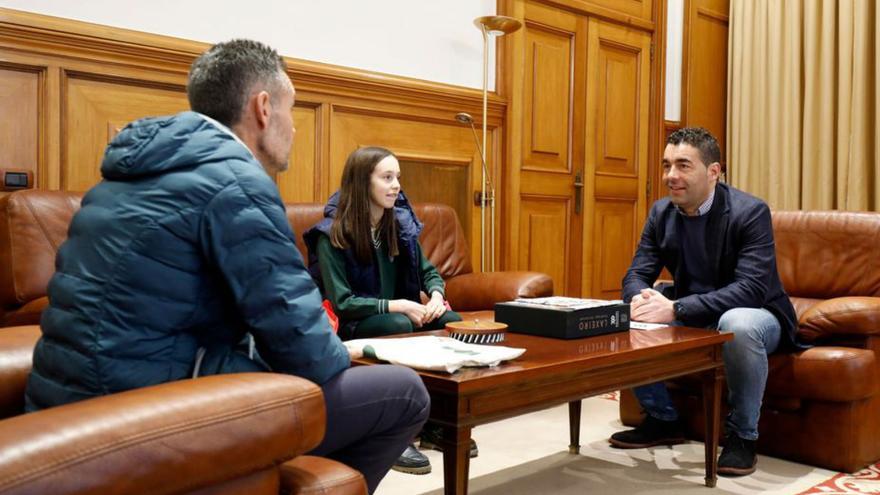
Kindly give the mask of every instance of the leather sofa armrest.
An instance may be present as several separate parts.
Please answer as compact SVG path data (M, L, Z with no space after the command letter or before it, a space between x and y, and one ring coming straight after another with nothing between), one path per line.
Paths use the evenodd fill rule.
M456 276L446 280L446 297L454 311L465 311L494 310L494 303L508 301L521 297L544 297L553 295L553 281L547 274L537 272L519 271L504 271L502 272L468 273Z
M82 401L18 416L0 421L0 445L4 446L0 460L0 492L11 494L37 493L72 494L180 493L195 490L275 466L315 447L322 439L325 430L325 411L321 388L310 382L294 376L266 373L242 373L183 380Z
M321 495L331 493L335 495L368 495L366 483L361 473L337 461L325 458L305 455L297 457L281 465L281 479L282 493L286 495Z
M770 371L766 388L768 396L788 397L836 402L853 402L865 399L876 395L880 386L877 381L878 371L875 353L871 350L830 346L817 346L800 352L774 355L770 359ZM829 386L829 377L833 377L833 385Z
M41 335L40 328L35 325L18 327L0 328L0 418L21 414L24 408L24 394L27 380L31 367L34 347Z
M29 302L17 309L10 311L3 315L0 325L3 327L29 325L39 325L42 313L48 305L48 296L43 296Z
M880 335L880 297L840 297L819 302L803 313L799 322L799 338L806 342L810 342L837 335Z

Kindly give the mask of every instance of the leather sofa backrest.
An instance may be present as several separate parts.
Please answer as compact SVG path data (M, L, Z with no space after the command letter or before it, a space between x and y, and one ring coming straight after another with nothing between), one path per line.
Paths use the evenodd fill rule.
M414 205L415 214L424 225L420 240L425 255L435 266L444 279L458 275L472 272L469 250L463 230L453 209L447 205L426 203ZM301 235L323 218L323 205L316 203L291 203L286 205L287 219L295 231L297 246L307 264L308 261L307 251Z
M53 191L27 190L0 196L0 305L5 308L17 306L45 295L48 283L54 271L56 254L59 246L66 240L70 222L75 212L80 208L81 193Z
M880 213L867 212L819 211L773 211L772 216L777 255L778 270L785 290L791 298L800 316L804 310L819 300L849 296L880 296Z
M296 244L307 267L308 265L308 256L307 249L303 240L303 234L314 225L323 218L323 209L324 205L316 203L289 203L285 205L286 207L286 212L288 220L294 232L296 240Z
M8 324L37 323L42 306L33 307L33 313L16 322L16 311L27 303L44 298L50 279L54 272L57 250L67 237L69 225L74 214L79 210L82 197L81 193L53 191L25 190L0 197L0 309L9 311L5 316ZM420 240L426 256L436 267L444 279L472 272L469 250L463 230L453 209L449 206L437 204L421 204L413 206L424 227ZM296 244L307 263L308 258L302 234L323 217L323 203L292 203L286 205L287 218L296 235Z
M425 226L419 239L425 255L437 269L441 276L445 279L455 276L472 272L470 253L463 230L455 212L449 205L427 203L414 205L414 209L419 219Z

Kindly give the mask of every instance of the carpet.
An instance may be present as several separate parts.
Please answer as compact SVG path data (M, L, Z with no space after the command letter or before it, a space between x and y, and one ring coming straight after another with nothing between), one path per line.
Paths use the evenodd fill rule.
M472 435L479 445L480 457L471 460L469 491L471 495L598 494L618 495L629 494L689 494L742 495L748 494L787 495L831 495L880 494L880 465L874 465L854 474L841 473L765 456L759 456L757 472L749 476L737 478L720 478L715 489L704 487L704 451L702 443L690 442L679 446L631 450L613 449L606 441L610 434L623 428L618 419L617 394L608 394L582 401L581 454L568 454L568 409L565 405L474 428ZM433 466L433 473L419 476L390 472L379 486L376 495L443 495L442 453L434 451L425 451Z

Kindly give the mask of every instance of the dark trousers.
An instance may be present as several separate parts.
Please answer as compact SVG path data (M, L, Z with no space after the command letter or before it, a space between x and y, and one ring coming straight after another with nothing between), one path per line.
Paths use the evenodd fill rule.
M412 369L393 365L372 365L368 366L355 366L340 373L322 386L327 412L326 434L322 442L311 454L332 458L360 471L365 477L370 494L374 491L395 461L420 430L428 416L430 408L430 398L420 378Z
M388 313L371 316L359 321L347 334L341 328L339 336L344 340L380 337L389 335L404 334L422 331L444 329L447 323L461 321L461 316L453 311L446 311L443 315L421 327L416 328L406 315L399 313Z

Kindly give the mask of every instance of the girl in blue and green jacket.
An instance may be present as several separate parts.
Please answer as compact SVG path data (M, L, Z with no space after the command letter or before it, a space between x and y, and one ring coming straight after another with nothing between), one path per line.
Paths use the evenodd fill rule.
M305 233L304 238L308 247L310 271L340 319L339 335L344 340L444 328L447 322L462 320L458 314L448 309L444 298L444 282L435 268L424 255L418 240L422 227L400 187L400 167L396 156L389 150L377 147L366 147L354 151L346 160L340 190L331 196L324 210L325 218ZM430 296L427 304L421 304L421 291Z

